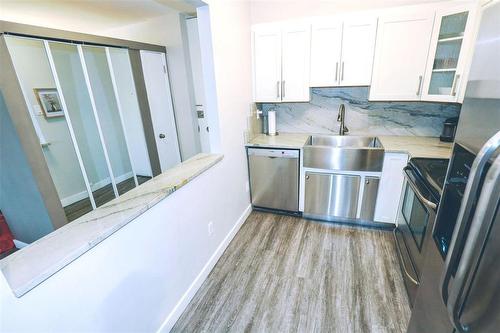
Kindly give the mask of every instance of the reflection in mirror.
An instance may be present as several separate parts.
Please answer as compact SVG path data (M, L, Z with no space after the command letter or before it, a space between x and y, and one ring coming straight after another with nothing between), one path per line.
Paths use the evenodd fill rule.
M39 40L23 38L5 37L24 95L28 105L28 109L41 144L43 153L51 176L63 207L68 207L80 201L88 202L88 205L83 205L75 215L69 214L67 220L71 220L92 210L91 201L89 197L81 167L79 163L67 121L56 86L44 46L43 41Z
M81 154L83 164L96 206L98 207L115 198L105 151L101 143L99 132L90 97L85 85L84 75L76 45L54 42L49 42L50 53L53 59L56 75L59 80L62 94L65 102L67 115L75 134L77 146ZM64 207L70 221L84 214L92 204L89 200L78 200Z
M123 194L132 188L136 186L137 182L132 166L122 125L123 123L112 82L105 48L101 47L83 46L84 63L89 77L91 91L95 102L100 124L104 138L104 143L108 152L113 176L119 194Z
M125 136L131 163L132 163L139 184L141 184L153 176L152 170L149 157L143 123L135 89L133 75L128 50L117 48L107 48L109 55L109 63L111 75L116 89L115 94L118 101L117 104L121 111Z

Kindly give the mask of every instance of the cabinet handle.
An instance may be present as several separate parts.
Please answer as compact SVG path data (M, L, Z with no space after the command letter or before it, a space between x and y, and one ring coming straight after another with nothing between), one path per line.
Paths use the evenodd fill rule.
M283 79L282 84L282 98L286 97L285 96L285 82Z
M338 80L338 62L336 62L335 69L335 82L339 81Z
M280 86L280 81L278 81L276 82L276 86L277 96L275 96L279 99L280 98L280 94L279 90Z
M421 92L421 87L423 76L421 75L420 74L419 79L417 90L416 95L419 96Z
M342 61L341 68L341 81L345 80L344 79L344 61Z
M306 175L305 179L307 180L311 177L309 175Z
M452 96L456 96L457 91L456 87L457 89L457 82L460 78L460 75L458 74L456 74L452 85L452 90L451 94Z

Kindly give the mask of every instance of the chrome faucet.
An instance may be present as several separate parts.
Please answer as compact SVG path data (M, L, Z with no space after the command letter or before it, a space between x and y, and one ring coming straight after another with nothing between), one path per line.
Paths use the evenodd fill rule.
M339 107L339 111L337 119L338 122L340 122L339 135L343 136L349 133L349 129L345 126L345 105L343 104L342 103Z

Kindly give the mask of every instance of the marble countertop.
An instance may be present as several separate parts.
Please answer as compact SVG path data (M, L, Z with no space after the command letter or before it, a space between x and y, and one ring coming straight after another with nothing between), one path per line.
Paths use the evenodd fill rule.
M409 154L412 157L439 158L451 158L452 143L442 142L436 137L402 136L377 136L380 140L386 152L400 152ZM247 147L260 147L283 148L292 148L299 149L303 148L310 134L300 133L281 133L276 136L270 136L263 134L258 135L246 144Z
M452 143L441 142L439 138L435 137L402 136L378 136L378 137L386 152L399 152L408 153L410 157L437 158L450 158L452 151Z
M20 297L121 228L133 220L138 216L188 183L203 172L222 160L223 155L217 154L198 154L175 167L163 173L89 213L62 227L0 261L0 268L15 295Z
M306 143L310 135L301 133L281 133L275 136L269 136L264 134L260 134L253 138L246 146L251 147L260 147L283 148L290 148L301 149Z

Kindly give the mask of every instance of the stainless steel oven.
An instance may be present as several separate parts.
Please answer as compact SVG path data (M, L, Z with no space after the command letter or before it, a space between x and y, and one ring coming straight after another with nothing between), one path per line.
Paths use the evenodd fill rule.
M405 284L411 304L412 304L419 286L421 277L421 269L423 265L424 257L424 243L430 239L436 215L437 207L439 203L441 187L440 182L445 177L448 160L436 159L412 159L404 169L405 181L398 214L397 227L394 231L395 240L401 267Z

